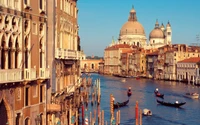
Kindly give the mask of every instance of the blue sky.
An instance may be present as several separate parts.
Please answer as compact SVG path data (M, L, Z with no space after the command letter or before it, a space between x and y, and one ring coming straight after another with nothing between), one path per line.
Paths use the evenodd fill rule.
M146 36L149 39L149 34L153 29L155 25L156 19L158 19L159 24L164 23L165 27L168 21L169 21L171 25L172 29L172 43L185 43L189 45L192 43L197 42L196 36L199 34L200 36L200 0L78 0L79 15L78 19L79 27L80 25L79 33L81 40L81 47L84 52L87 56L103 56L105 47L110 44L112 40L112 35L116 41L118 39L120 30L123 25L128 19L129 15L129 11L130 11L133 4L135 11L136 9L137 17L138 21L142 24L145 30Z

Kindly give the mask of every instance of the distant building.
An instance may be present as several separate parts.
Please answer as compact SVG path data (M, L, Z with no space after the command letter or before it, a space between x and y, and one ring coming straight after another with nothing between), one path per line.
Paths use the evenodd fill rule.
M199 84L199 66L198 68L200 61L200 57L193 57L177 62L177 80L182 81L184 81L188 83Z
M99 71L99 64L104 60L100 59L84 59L86 60L81 60L81 72L94 72L98 73Z

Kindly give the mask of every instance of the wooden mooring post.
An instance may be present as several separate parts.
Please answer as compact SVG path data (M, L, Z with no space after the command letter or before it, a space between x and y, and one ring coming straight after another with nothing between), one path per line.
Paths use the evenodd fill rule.
M102 116L101 121L101 125L104 125L104 110L102 110L102 114L101 112Z
M135 110L135 125L142 125L142 110L140 110L138 105L138 101L136 101Z

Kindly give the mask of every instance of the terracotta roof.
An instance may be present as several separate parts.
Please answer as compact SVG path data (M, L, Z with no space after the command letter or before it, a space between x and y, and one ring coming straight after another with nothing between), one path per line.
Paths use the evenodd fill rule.
M195 63L200 62L200 57L190 57L192 58L184 59L184 60L177 62L180 63Z
M133 50L128 49L126 50L122 50L122 53L133 53L135 51Z
M147 56L154 56L158 55L158 51L154 51L156 52L148 53Z
M117 44L106 48L105 50L110 50L122 48L130 48L131 46L127 44Z

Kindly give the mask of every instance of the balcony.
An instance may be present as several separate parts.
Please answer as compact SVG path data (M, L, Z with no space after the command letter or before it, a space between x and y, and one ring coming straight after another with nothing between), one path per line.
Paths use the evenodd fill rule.
M39 78L43 79L47 79L50 78L50 73L49 68L40 68L39 71Z
M150 63L154 61L153 60L152 58L148 58L148 62Z
M47 112L59 112L61 110L61 106L58 104L47 104Z
M81 58L81 52L74 50L70 50L64 49L63 52L63 58L66 59L70 59L77 60Z
M55 54L55 58L59 59L62 58L63 58L63 53L61 48L56 48L55 52L56 50Z
M20 69L2 69L4 70L0 70L0 85L2 83L17 82L23 81L22 76L22 70Z
M36 69L34 68L30 68L32 69L24 69L24 80L27 81L36 80Z
M166 59L165 62L167 64L169 64L170 61Z
M75 90L75 85L72 84L67 86L67 91L66 89L67 93L73 93Z
M157 68L161 70L165 69L162 67L164 66L158 66Z

